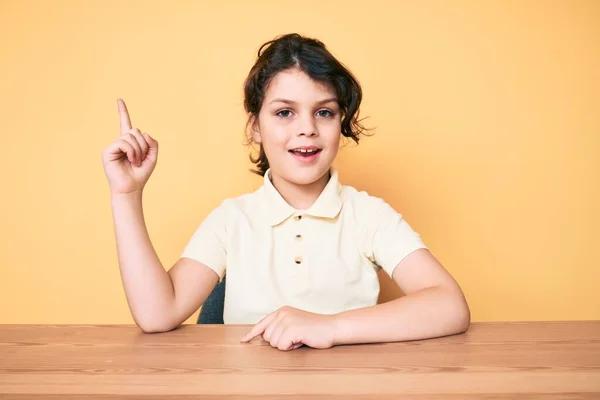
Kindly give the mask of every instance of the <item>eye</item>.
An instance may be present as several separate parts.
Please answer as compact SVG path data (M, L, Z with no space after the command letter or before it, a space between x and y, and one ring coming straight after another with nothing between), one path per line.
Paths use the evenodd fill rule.
M280 110L280 111L275 114L280 117L285 118L289 116L291 112L290 110L284 109L285 110ZM283 116L282 113L285 113Z
M319 116L327 118L331 118L335 115L332 111L328 110L320 110L316 113L320 115ZM326 114L323 114L324 113Z

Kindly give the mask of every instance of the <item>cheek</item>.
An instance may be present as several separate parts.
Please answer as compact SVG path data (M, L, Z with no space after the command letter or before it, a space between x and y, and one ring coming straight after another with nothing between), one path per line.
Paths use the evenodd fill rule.
M265 127L264 134L264 140L268 141L272 146L285 146L291 135L290 134L293 130L289 125L273 123Z
M288 142L288 135L281 128L277 127L273 127L268 130L263 130L262 137L262 145L264 149L267 156L276 157L283 151L286 151Z
M341 140L341 125L337 124L333 124L326 127L322 133L322 137L326 140L327 146L331 148L338 148Z

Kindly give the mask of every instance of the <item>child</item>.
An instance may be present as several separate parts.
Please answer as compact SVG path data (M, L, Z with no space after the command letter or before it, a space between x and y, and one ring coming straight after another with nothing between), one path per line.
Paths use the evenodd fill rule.
M263 45L245 83L244 92L250 141L260 146L259 157L252 160L265 181L257 191L232 199L226 199L200 224L175 265L167 272L161 264L150 241L143 217L142 191L157 162L158 142L132 125L125 104L118 99L122 136L103 151L103 163L109 183L119 262L127 300L135 322L145 332L164 332L176 328L200 307L227 271L224 323L229 324L255 324L241 340L246 343L259 335L279 350L290 350L305 345L315 348L327 348L340 344L400 341L436 337L464 332L470 324L470 311L460 287L431 253L401 215L381 199L340 183L338 173L332 166L338 151L342 135L357 142L364 129L358 120L362 92L359 84L348 70L334 58L320 41L289 33ZM379 284L377 274L382 267L405 293L404 297L378 305Z

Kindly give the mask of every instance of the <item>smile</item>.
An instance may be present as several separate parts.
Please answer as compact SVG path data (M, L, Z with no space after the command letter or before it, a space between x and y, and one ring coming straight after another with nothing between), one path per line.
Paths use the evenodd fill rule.
M289 150L289 153L293 155L297 160L303 163L311 163L317 159L322 150L318 148L300 148Z

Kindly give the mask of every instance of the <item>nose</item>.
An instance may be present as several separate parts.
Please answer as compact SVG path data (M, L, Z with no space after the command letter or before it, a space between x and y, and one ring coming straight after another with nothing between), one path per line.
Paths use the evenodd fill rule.
M299 124L297 128L297 136L301 136L312 137L318 136L318 130L317 125L315 119L312 115L308 115L298 119Z

